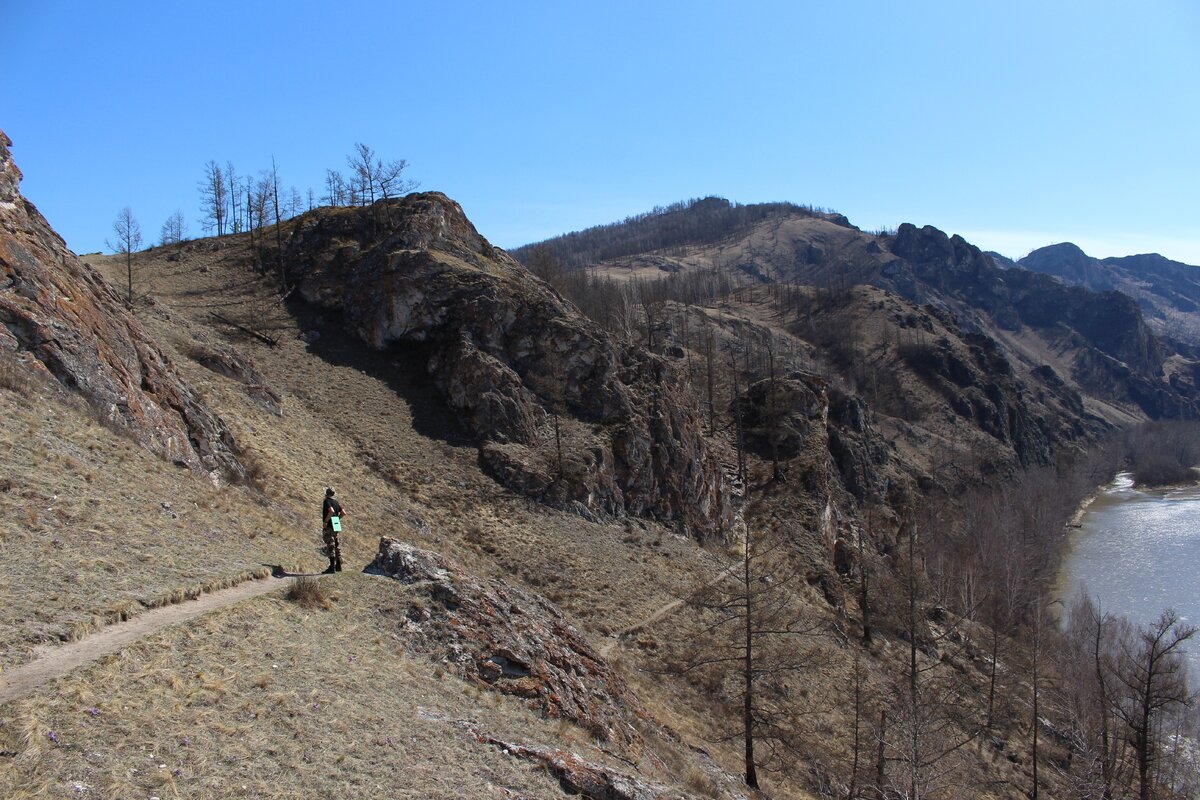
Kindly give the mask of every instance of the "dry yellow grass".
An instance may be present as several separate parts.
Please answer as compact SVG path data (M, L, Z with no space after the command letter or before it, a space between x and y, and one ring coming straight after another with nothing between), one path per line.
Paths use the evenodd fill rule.
M562 790L541 772L476 740L472 730L505 739L566 746L590 759L629 771L629 765L606 756L583 731L565 723L540 719L517 700L454 678L423 658L406 653L404 628L407 588L388 579L345 573L327 578L339 598L326 611L312 612L270 595L146 639L138 645L58 682L51 691L0 709L0 749L19 752L0 776L0 797L28 797L329 798L379 796L422 798L500 797L503 788L529 798L559 798ZM686 765L694 783L702 778L682 751L667 743L664 761ZM643 763L653 777L655 758Z
M306 610L313 610L318 608L328 610L331 606L332 599L319 579L311 576L300 576L290 586L285 593L284 598L294 603Z
M218 491L203 478L172 466L97 423L81 406L58 399L50 387L40 385L22 393L0 388L0 533L4 580L0 581L0 666L26 661L35 643L73 639L101 625L127 618L147 608L178 601L266 573L270 564L298 565L316 562L311 530L301 530L293 517L265 507L251 491L233 488Z
M153 303L139 306L138 314L187 378L230 424L242 445L254 453L263 475L263 493L240 487L215 488L202 477L171 466L95 423L85 409L0 388L0 464L12 485L0 494L4 559L0 567L0 664L26 661L34 643L77 635L95 625L223 584L270 564L302 572L322 569L317 511L324 485L333 484L349 513L342 542L347 569L359 569L372 558L380 535L394 536L444 553L477 572L520 582L558 601L581 628L603 634L628 626L679 595L706 568L693 543L651 523L598 525L539 506L502 489L480 471L476 452L443 412L421 364L400 352L386 369L363 362L358 345L327 330L319 354L297 336L312 320L292 321L273 348L210 324L209 307L262 295L261 285L248 290L236 247L193 254L182 264L147 259L140 267ZM105 756L85 774L95 796L259 796L297 796L305 790L286 776L346 755L336 772L358 789L329 777L328 796L356 796L379 774L383 784L424 786L407 796L495 796L498 790L450 791L452 786L472 786L455 766L458 729L443 722L369 719L342 707L346 693L335 693L336 728L293 723L312 688L282 687L278 671L218 647L210 635L199 651L185 647L211 626L239 645L279 637L265 652L294 652L290 673L309 669L298 642L317 658L352 655L364 685L435 685L442 705L477 707L490 732L519 740L536 722L520 708L522 724L492 729L494 696L469 685L436 679L437 670L383 659L396 648L394 624L370 652L356 651L346 638L374 625L377 612L360 590L377 584L343 572L331 610L309 611L278 600L262 617L270 632L205 621L115 657L43 690L27 702L0 708L0 749L20 750L0 796L23 789L35 796L71 789L94 752ZM282 418L253 402L242 384L214 373L187 357L198 341L230 345L251 357L283 400ZM210 752L196 763L182 750L169 769L145 771L163 736L205 730ZM542 741L573 748L592 760L602 760L585 734L553 725ZM103 727L103 747L62 748L50 742L49 730L87 737ZM357 757L294 743L297 726L341 749L351 739L361 749ZM400 754L363 745L356 732L375 726L395 743L411 740ZM249 692L273 698L253 719L223 705ZM247 742L277 740L281 743L239 750ZM227 744L239 765L220 760ZM192 765L188 783L172 773ZM89 702L77 719L72 702ZM679 784L682 772L661 777Z
M317 510L324 486L333 484L348 512L342 542L348 571L368 563L382 534L441 552L481 575L500 576L548 596L599 646L613 632L630 629L705 581L735 553L707 552L664 526L637 521L596 524L518 498L489 479L431 388L420 355L399 350L364 357L361 344L337 332L335 319L277 317L275 348L211 322L209 309L264 308L268 286L247 272L245 242L197 243L174 263L163 249L139 256L143 290L154 299L137 313L206 401L229 422L260 468L263 492L212 485L155 458L66 404L0 388L0 468L12 485L0 492L0 665L25 660L34 642L53 639L276 563L301 572L322 569ZM478 744L456 720L469 720L497 736L569 747L592 761L607 758L582 731L537 718L520 705L404 654L400 591L393 583L348 572L321 580L335 598L310 610L281 598L265 599L167 631L8 707L0 705L0 748L20 755L0 758L0 796L193 797L498 797L501 786L529 798L562 796L545 776ZM691 746L704 748L717 766L738 773L738 742L718 741L729 729L709 687L662 673L665 645L693 634L701 621L683 606L608 648L611 658L656 717L682 737L678 744L649 736L656 753L639 764L652 777L706 795L725 784ZM281 417L253 402L242 384L211 372L188 357L198 342L231 346L252 358L284 403ZM812 715L813 749L793 775L769 779L772 798L806 798L807 765L845 758L848 725L845 708ZM833 703L845 696L852 651L828 643L819 666L805 677L805 691ZM877 683L894 670L902 654L881 647L869 665ZM822 600L805 597L815 618L832 614ZM315 346L298 337L315 327L323 333Z

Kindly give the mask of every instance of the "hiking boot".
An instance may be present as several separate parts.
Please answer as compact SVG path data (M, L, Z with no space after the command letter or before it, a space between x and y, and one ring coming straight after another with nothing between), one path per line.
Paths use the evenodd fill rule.
M336 571L334 567L334 566L331 565L325 569L321 574L332 574Z

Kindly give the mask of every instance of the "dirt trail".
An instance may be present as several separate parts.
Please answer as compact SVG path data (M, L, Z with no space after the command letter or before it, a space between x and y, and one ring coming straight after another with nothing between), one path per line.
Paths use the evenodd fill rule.
M678 598L658 608L646 617L635 623L610 634L598 650L603 657L608 657L614 646L623 638L637 632L669 615L682 606L689 598ZM739 567L741 563L735 563L721 571L714 579L703 585L702 590L732 576Z
M610 634L606 640L599 649L600 655L607 658L616 644L623 638L634 633L668 615L681 606L685 601L681 599L677 599L660 607L647 617L631 625ZM4 697L0 688L0 701Z
M610 633L599 649L600 656L607 658L617 643L627 636L637 632L671 614L687 602L689 598L683 597L664 604L639 621L617 631ZM741 566L742 561L738 560L722 569L709 581L695 591L701 591L733 576ZM735 513L733 524L734 536L740 536L745 543L746 529L742 509L738 508Z
M221 608L286 587L295 577L250 580L224 590L203 594L196 599L147 611L127 621L108 626L80 640L60 645L43 645L36 648L34 661L0 673L0 704L23 698L42 685L73 670L129 645L164 628Z

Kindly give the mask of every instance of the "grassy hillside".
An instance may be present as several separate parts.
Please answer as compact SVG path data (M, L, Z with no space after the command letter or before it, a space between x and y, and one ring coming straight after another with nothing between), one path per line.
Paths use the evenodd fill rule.
M597 644L671 602L708 574L713 557L671 530L646 521L600 525L537 505L500 487L480 470L475 449L403 352L376 358L338 331L336 320L284 313L269 305L270 285L254 276L246 242L233 239L149 251L135 257L139 319L154 334L181 372L231 424L252 468L250 484L215 486L205 477L165 462L97 422L93 414L56 385L12 368L0 393L4 423L3 603L0 658L10 666L30 660L34 646L79 636L99 625L280 567L292 572L323 568L317 512L325 485L334 485L348 512L342 550L349 570L365 567L383 534L441 552L481 575L505 576L556 601ZM280 599L260 599L164 634L43 689L30 699L0 707L0 786L6 796L56 796L84 783L90 796L351 796L376 786L415 797L501 796L550 797L561 794L554 781L475 739L453 720L474 719L491 736L563 747L603 762L586 733L564 722L536 722L523 705L445 676L434 661L405 652L397 589L385 578L344 574L333 581L331 610L303 611ZM712 786L722 773L670 739L657 739L641 768L666 784ZM201 365L216 351L253 365L279 402L264 406L260 389ZM264 323L266 307L277 347L246 335L211 316ZM93 256L87 260L116 279L122 265ZM736 749L712 752L737 770ZM314 775L312 764L330 764L328 772Z
M841 484L825 421L807 428L805 450L786 465L787 481L771 485L769 457L750 453L746 498L732 544L700 545L672 526L635 518L595 521L548 508L504 488L481 470L478 451L431 384L419 344L371 352L343 329L339 315L296 303L280 307L244 236L152 249L135 257L136 314L207 405L229 422L249 472L243 485L221 485L161 460L104 426L60 388L10 367L1 392L5 465L0 665L26 663L37 644L55 645L113 619L271 569L320 570L318 509L325 485L334 485L348 512L342 546L349 573L322 580L329 599L308 609L277 596L261 597L161 633L0 709L0 789L14 796L344 797L378 792L416 797L560 797L558 768L506 755L490 739L566 750L597 764L671 788L671 796L742 797L737 668L684 669L713 648L714 611L703 598L729 589L749 533L784 539L790 591L777 602L807 633L789 647L804 666L771 685L788 700L788 735L763 782L770 798L836 796L845 792L855 751L865 776L874 721L854 712L882 705L911 657L918 661L932 697L955 699L950 723L959 734L975 730L988 673L987 631L945 612L904 622L900 522L869 492L861 506ZM616 746L567 721L538 718L531 705L463 677L420 647L406 626L415 590L383 577L353 574L370 561L383 535L441 553L479 576L498 577L548 598L628 683L649 713L641 744ZM806 315L785 313L754 293L664 315L656 350L675 348L698 399L706 384L696 326L710 326L720 342L767 338L787 346L779 367L834 373L849 361L865 376L896 355L898 326L918 326L964 363L975 357L955 325L877 290L863 288ZM974 450L996 455L995 437L946 412L936 386L911 374L909 384L875 388L877 402L897 388L904 414L880 401L867 429L842 425L841 447L879 447L878 434L899 442L875 467L882 491L898 492L928 474L942 487L955 486L938 453ZM953 779L989 789L974 796L1017 797L1029 784L1020 654L1005 641L995 726L990 740L974 735L954 753ZM857 571L837 569L839 553L861 536L874 583L876 637L868 648L860 645ZM729 468L735 460L727 377L717 379L724 411L709 444ZM844 323L857 333L840 355L819 334ZM841 383L828 388L834 415L853 412ZM88 261L117 281L124 264L92 256Z

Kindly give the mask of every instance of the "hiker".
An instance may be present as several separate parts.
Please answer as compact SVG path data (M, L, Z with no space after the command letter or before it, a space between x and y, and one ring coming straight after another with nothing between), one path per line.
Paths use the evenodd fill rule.
M326 489L324 501L322 505L323 537L329 559L329 567L323 572L327 574L342 570L339 535L341 530L341 519L345 514L340 504L334 497L334 489L330 487Z

